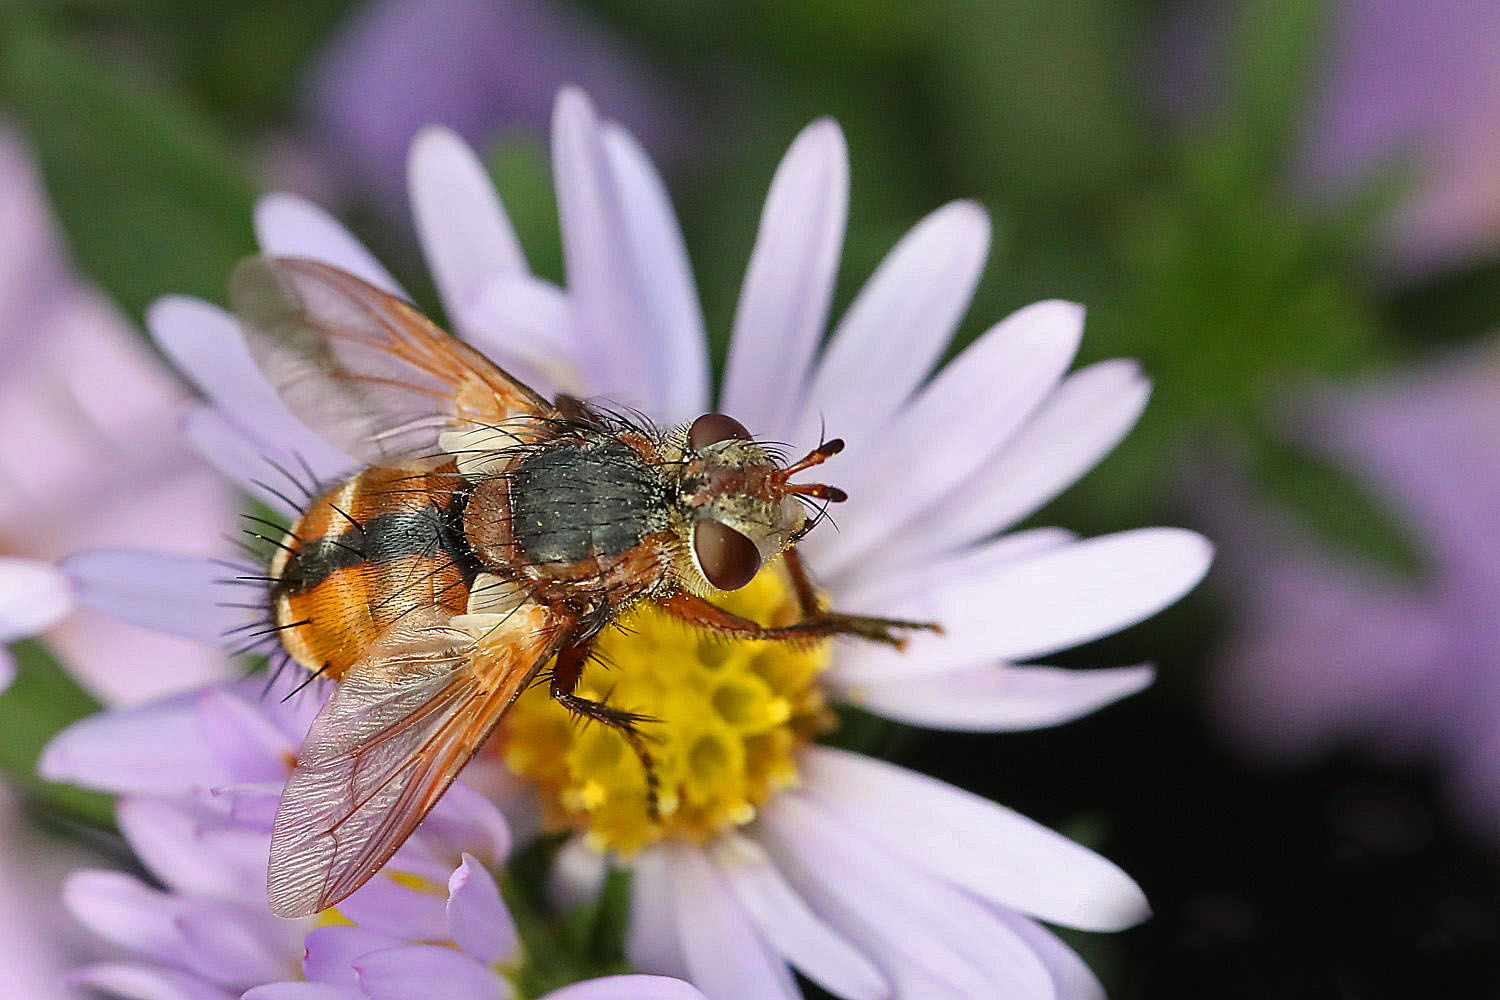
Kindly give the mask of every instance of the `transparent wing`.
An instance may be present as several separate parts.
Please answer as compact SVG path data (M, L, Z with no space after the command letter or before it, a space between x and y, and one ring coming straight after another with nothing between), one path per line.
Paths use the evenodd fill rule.
M252 257L242 261L230 278L229 297L254 358L292 412L332 443L366 464L378 465L444 450L441 435L457 432L464 448L485 447L486 435L494 448L505 447L513 434L525 434L528 417L552 415L552 404L465 344L443 332L410 305L335 267L309 259Z
M555 650L557 641L540 608L527 606L498 621L478 643L436 608L418 612L388 630L347 673L314 721L283 793L274 822L268 877L268 893L272 911L283 917L307 916L332 906L361 886L383 866L437 802L510 704Z

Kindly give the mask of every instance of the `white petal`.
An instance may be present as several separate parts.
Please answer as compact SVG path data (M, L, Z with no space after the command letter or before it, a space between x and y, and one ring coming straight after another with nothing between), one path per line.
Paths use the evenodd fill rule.
M674 892L664 847L653 846L642 850L632 861L631 902L625 945L626 954L631 966L641 971L682 978L687 972L676 922Z
M589 845L584 837L572 837L557 850L547 880L548 898L556 909L564 912L587 904L598 898L609 873L609 862L605 854Z
M703 1000L703 994L682 980L654 976L620 975L583 981L546 994L539 1000Z
M568 289L575 312L580 362L593 390L615 402L649 411L660 408L660 387L655 380L654 346L645 340L647 332L643 307L624 261L627 255L625 224L603 143L599 121L587 97L572 87L560 92L553 117L553 165L564 248Z
M813 377L797 432L788 439L795 445L811 447L825 423L830 435L861 443L871 441L930 372L967 309L988 252L991 226L983 208L972 202L958 200L931 213L902 238L862 288L832 336Z
M256 441L275 446L281 453L298 455L321 476L348 470L353 462L291 414L250 355L234 317L219 307L189 297L169 296L153 301L145 316L153 339L165 354L233 424Z
M657 371L660 410L650 415L666 423L684 422L704 412L708 405L708 360L703 318L684 242L665 188L644 150L625 129L610 123L603 130L604 151L617 189L631 257L632 277L645 308Z
M825 326L845 229L849 183L847 151L843 135L835 121L823 118L807 126L796 138L776 171L766 201L735 316L721 405L760 438L784 439L805 388L809 366Z
M732 831L721 835L709 846L709 858L772 949L829 992L849 1000L880 1000L890 995L891 986L868 959L807 907L756 843Z
M1051 978L1039 959L993 912L925 870L914 867L799 793L782 793L768 804L755 831L800 893L825 918L882 966L901 997L925 997L938 993L937 983L960 995L1051 999Z
M530 275L523 253L485 167L466 142L446 127L428 126L413 139L408 162L408 192L419 241L449 318L461 330L468 329L470 309L487 283L497 278L514 274Z
M1134 361L1114 360L1097 363L1068 376L1003 450L958 489L896 535L896 550L916 548L915 555L956 547L1004 529L1024 519L1087 472L1118 444L1142 413L1150 393L1150 384ZM885 551L880 558L895 560L902 551Z
M36 635L58 622L70 612L74 605L74 596L67 577L57 568L43 561L20 558L0 558L0 643Z
M266 255L307 257L336 266L399 298L410 299L389 273L363 245L331 215L318 206L298 196L285 193L273 193L260 198L254 209L254 223L257 241Z
M921 674L944 673L1001 660L1018 661L1075 646L1139 622L1179 599L1201 579L1211 560L1211 546L1200 536L1178 528L1147 528L1082 541L909 592L901 597L880 600L878 614L942 624L944 633L913 632L905 650L883 647L854 650L840 663L852 672L857 658L860 680L890 679ZM846 602L844 610L875 614L877 609L866 604Z
M1076 669L1042 666L1000 664L944 674L865 683L833 676L833 685L840 699L888 718L928 728L967 731L1018 731L1057 725L1079 718L1149 686L1155 674L1147 665L1101 669Z
M1049 301L1030 305L995 325L942 370L877 441L850 443L848 461L841 455L837 482L852 498L839 512L840 532L815 533L809 540L824 572L837 574L854 563L863 552L878 548L906 518L949 495L997 453L1062 377L1078 347L1083 327L1083 308L1067 302Z
M689 980L711 1000L801 1000L786 965L769 948L720 876L713 870L702 849L693 844L671 843L665 848L676 899L675 914Z
M805 794L900 857L980 897L1054 923L1085 930L1112 931L1133 926L1149 916L1149 908L1139 887L1113 863L1012 810L927 776L847 751L809 746L800 760Z
M176 636L214 644L221 644L227 632L259 617L256 611L220 606L229 599L228 588L215 583L229 574L224 567L202 557L151 550L116 548L100 548L81 552L65 558L60 565L72 582L80 604L135 625Z

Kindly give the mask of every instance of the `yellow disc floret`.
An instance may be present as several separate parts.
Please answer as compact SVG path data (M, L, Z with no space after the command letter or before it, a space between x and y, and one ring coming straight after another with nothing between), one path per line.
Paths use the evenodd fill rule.
M583 724L551 698L544 684L525 692L504 718L497 741L511 770L537 783L549 826L585 830L594 846L630 854L662 837L677 836L703 843L726 827L748 823L771 792L797 782L795 751L834 723L816 682L829 660L828 644L732 640L693 628L647 605L600 636L597 661L588 663L577 693L650 718L640 725L657 772L659 822L649 818L644 769L624 738L604 725ZM798 620L797 604L780 565L766 569L740 591L718 595L715 602L742 616L771 626Z

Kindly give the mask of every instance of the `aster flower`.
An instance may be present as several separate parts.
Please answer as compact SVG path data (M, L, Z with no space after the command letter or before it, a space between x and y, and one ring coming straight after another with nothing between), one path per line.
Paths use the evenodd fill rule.
M217 652L92 613L91 565L56 563L62 556L83 548L151 543L198 553L211 550L231 518L231 495L175 431L181 395L111 304L70 271L35 170L16 136L0 126L0 307L0 609L0 674L8 680L12 664L3 643L40 634L59 653L92 692L110 703L136 701L221 676L227 662ZM163 553L159 561L170 566L176 557Z
M1500 738L1500 663L1494 628L1500 620L1500 580L1489 542L1499 542L1489 483L1500 474L1493 434L1500 421L1500 378L1494 347L1357 389L1325 389L1303 403L1296 431L1304 442L1339 463L1371 487L1405 526L1425 557L1421 577L1409 577L1331 548L1295 526L1280 512L1248 503L1244 491L1220 490L1198 504L1206 520L1225 531L1225 575L1237 617L1216 675L1215 708L1227 734L1242 748L1262 756L1298 759L1350 744L1433 764L1444 774L1458 808L1485 837L1500 837L1500 782L1493 765Z
M160 886L113 871L76 871L63 888L66 905L83 925L128 953L125 959L86 966L70 975L73 982L129 998L215 1000L243 995L254 1000L376 1000L411 995L478 1000L513 996L509 974L524 964L517 935L488 866L502 863L510 844L506 822L486 797L457 784L381 874L339 906L338 921L276 919L264 905L266 862L276 801L319 700L299 694L286 677L267 690L259 681L226 684L84 719L65 730L47 748L39 766L44 776L119 795L116 813L121 832ZM635 998L681 1000L701 996L680 982L638 976L593 982L575 996L592 1000ZM567 990L552 994L552 1000L567 1000Z
M836 124L823 119L798 136L774 177L736 316L721 404L762 438L810 448L824 422L851 443L836 468L851 496L836 532L814 531L804 549L828 601L841 610L943 623L944 636L914 635L904 652L841 642L814 648L716 641L640 614L599 650L617 669L605 678L586 670L580 689L659 719L660 820L649 816L640 765L604 727L577 729L544 698L522 697L493 744L517 773L535 782L547 821L579 832L564 850L560 888L583 889L612 861L634 868L630 959L638 969L685 977L714 998L795 996L789 964L842 997L1096 996L1099 984L1040 921L1093 930L1119 930L1147 915L1141 890L1111 862L1000 806L899 767L810 742L835 721L825 702L832 696L909 723L990 732L1058 724L1139 690L1151 681L1149 666L1079 671L1028 662L1134 623L1176 600L1202 576L1208 545L1189 532L1154 528L1083 541L1055 528L999 534L1037 509L1105 454L1136 419L1148 390L1134 364L1113 360L1066 375L1082 331L1082 309L1063 302L1038 303L997 324L929 379L966 306L988 250L989 224L977 205L957 201L923 220L892 250L819 351L842 240L848 184L844 142ZM537 389L604 397L670 423L705 412L711 398L703 323L678 227L655 171L626 131L599 120L581 93L564 91L554 114L553 155L567 266L566 291L533 276L478 159L450 132L430 129L413 144L410 194L423 247L455 331ZM262 482L265 454L288 466L301 453L314 473L331 481L350 465L291 418L250 362L230 317L206 304L177 299L160 303L149 318L156 339L213 403L188 415L188 435L220 467L271 504L287 504ZM331 219L295 199L271 197L256 214L262 249L323 259L399 294L393 279ZM773 569L723 602L730 609L774 624L794 612L789 584Z

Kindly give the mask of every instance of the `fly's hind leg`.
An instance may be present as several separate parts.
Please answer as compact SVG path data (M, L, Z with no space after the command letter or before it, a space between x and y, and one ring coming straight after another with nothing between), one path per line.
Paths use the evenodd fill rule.
M589 656L593 639L564 647L558 654L551 677L550 694L563 707L584 719L598 722L615 730L625 739L641 763L644 772L647 810L652 822L659 822L659 780L646 737L639 729L640 723L652 721L651 717L614 708L603 702L585 698L574 692Z

